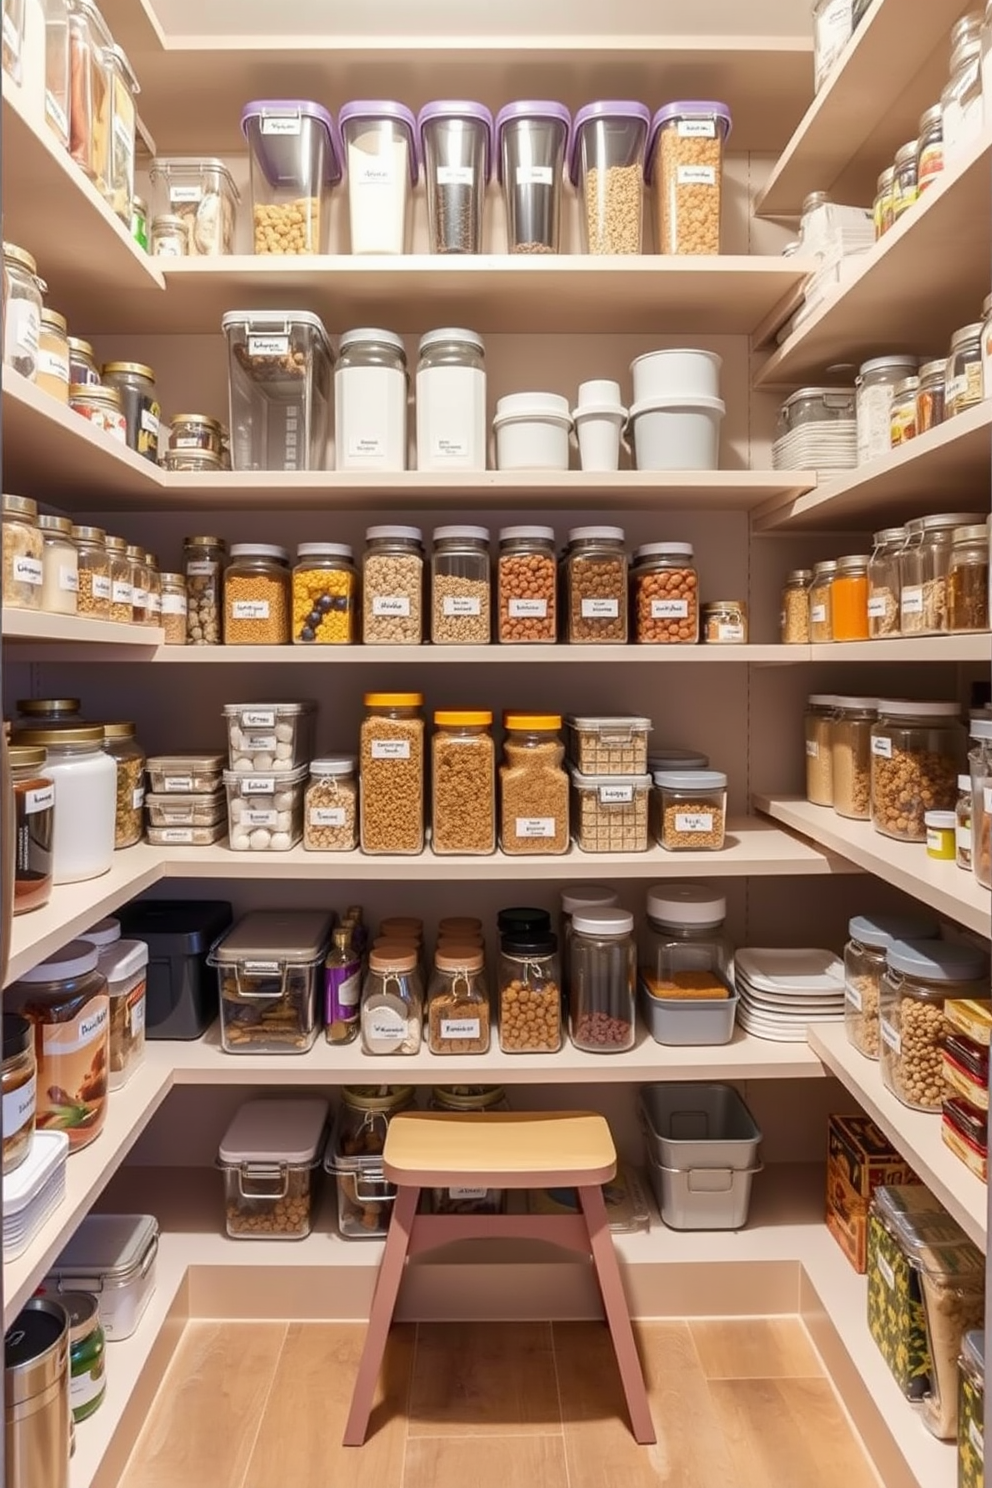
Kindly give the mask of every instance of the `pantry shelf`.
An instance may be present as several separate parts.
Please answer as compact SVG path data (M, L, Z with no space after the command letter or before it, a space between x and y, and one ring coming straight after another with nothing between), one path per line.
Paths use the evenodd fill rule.
M754 796L753 807L803 835L826 850L843 855L860 868L908 894L960 924L988 938L992 899L973 875L958 868L955 863L929 859L923 844L898 842L875 831L870 822L853 821L835 814L830 807L818 807L798 797Z
M73 659L82 659L80 652L89 652L101 659L117 658L131 661L152 659L163 647L164 633L159 627L142 627L79 615L67 616L5 608L0 613L0 629L4 642L9 643L21 654L25 649L43 659L56 659L51 649L71 644Z
M940 1113L918 1112L905 1107L883 1084L878 1062L865 1057L848 1042L843 1026L818 1024L809 1028L809 1045L883 1131L924 1182L955 1217L975 1243L986 1250L988 1189L942 1141Z
M15 659L37 659L41 661L98 662L149 660L157 664L234 666L319 664L372 666L379 665L475 666L592 665L738 664L785 665L810 661L810 647L785 647L779 644L735 646L604 646L600 645L432 646L265 646L243 647L207 646L164 646L136 657L133 647L106 647L72 637L71 624L63 625L62 644L9 641Z
M811 660L818 663L849 662L880 663L915 662L980 664L988 667L992 660L992 637L988 631L970 634L882 639L864 642L819 644L810 646Z

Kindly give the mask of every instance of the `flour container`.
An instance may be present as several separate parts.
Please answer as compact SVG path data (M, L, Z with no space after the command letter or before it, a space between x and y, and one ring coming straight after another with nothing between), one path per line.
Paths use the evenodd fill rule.
M70 1435L69 1316L56 1300L35 1297L28 1301L5 1334L5 1468L3 1480L7 1488L69 1488Z
M651 115L645 104L628 101L599 101L583 107L575 116L570 147L570 174L573 185L581 189L584 251L596 255L639 254L642 250L644 155Z
M651 1181L664 1223L675 1229L738 1229L746 1223L753 1174L761 1169L757 1154L762 1134L746 1105L731 1085L703 1082L666 1082L642 1086L639 1103Z
M405 471L407 446L407 366L403 338L388 330L365 328L348 331L340 338L338 367L335 372L335 436L336 466L337 470L371 470L379 473Z
M431 252L442 254L477 253L482 250L482 227L485 196L491 174L493 119L488 109L474 101L440 100L426 104L420 111L417 122L424 167Z
M661 398L718 398L720 394L720 373L723 359L715 353L699 349L685 348L670 348L647 353L635 358L630 367L633 385L633 399L635 403Z
M316 103L304 100L258 100L245 105L240 124L251 151L251 181L254 253L259 254L317 254L326 250L331 189L342 177L341 147L336 125L328 111Z
M310 312L258 311L228 311L221 320L228 344L232 469L287 471L325 469L330 422L331 375L335 357L321 318Z
M346 103L339 112L338 124L342 138L347 178L351 252L356 255L386 254L399 255L409 250L412 192L419 177L419 154L416 138L416 118L405 105L389 100L359 100Z
M457 328L439 328L421 336L416 381L416 445L418 470L447 470L482 471L486 468L487 440L485 353L482 337L473 331Z
M511 254L554 254L560 252L560 211L563 173L572 117L564 105L551 101L518 101L507 104L497 115L495 123L497 176L503 191L507 223L508 249Z

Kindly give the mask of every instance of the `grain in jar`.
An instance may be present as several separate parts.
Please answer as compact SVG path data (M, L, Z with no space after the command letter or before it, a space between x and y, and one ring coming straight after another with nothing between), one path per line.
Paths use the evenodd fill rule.
M959 720L959 708L956 703L879 700L879 719L872 729L872 821L878 831L897 840L925 842L925 813L934 810L954 810L957 800L957 779L964 761L965 732Z
M423 696L419 693L366 693L363 699L366 711L361 727L360 764L360 840L363 853L419 854L424 849L424 723L422 715Z
M946 371L945 402L945 418L950 419L983 401L982 349L982 322L969 324L956 330L952 336Z
M895 355L869 359L861 365L856 382L856 409L858 464L865 464L886 454L891 449L891 409L896 386L906 378L917 375L919 362L917 358L903 355Z
M227 556L224 539L207 535L196 535L184 538L183 559L187 593L187 644L196 645L220 644L222 635L222 596L223 574Z
M585 775L573 769L571 774L574 806L573 815L573 830L577 846L584 852L644 852L648 846L648 811L652 777L648 774L627 776L605 775Z
M945 413L946 383L946 359L940 359L923 364L920 370L917 394L916 427L918 434L923 434L938 426L944 421Z
M358 844L358 787L355 757L341 756L313 760L310 765L310 782L306 791L304 806L304 848L309 851L352 851Z
M363 642L368 645L382 644L419 645L423 639L424 556L421 530L415 527L387 525L368 528L362 566Z
M663 771L655 773L656 839L667 851L721 851L725 843L727 776L720 771L700 770L696 771Z
M567 639L569 643L626 643L628 635L627 568L623 528L595 526L570 529L564 563L567 600Z
M832 599L832 585L837 572L837 563L833 560L825 560L814 565L812 582L809 595L810 639L814 644L828 643L833 640Z
M985 997L988 989L988 955L982 950L965 942L923 941L894 941L886 950L886 968L880 986L880 1067L884 1084L902 1103L914 1109L939 1111L946 1092L943 1072L942 1045L949 1028L943 1012L946 1000Z
M224 575L224 608L223 639L225 645L276 645L290 643L291 590L290 557L288 550L277 544L232 544L230 563Z
M699 638L699 611L698 576L693 559L693 547L690 543L661 542L642 545L635 552L631 575L633 624L636 644L695 644Z
M501 935L498 974L499 1043L502 1053L556 1053L562 1045L562 995L557 936L533 927L529 929L520 928Z
M879 1014L881 986L888 948L898 941L925 941L939 938L939 924L927 916L905 917L858 915L849 920L848 930L849 938L844 951L845 981L845 1030L848 1041L868 1058L877 1060L879 1056Z
M700 616L701 639L708 644L748 644L748 618L746 601L741 600L717 600L701 605Z
M987 630L989 626L989 532L985 523L954 528L947 583L948 607L948 628L953 633Z
M132 562L128 555L128 545L124 539L108 534L103 541L110 562L110 582L111 588L110 619L118 623L130 624L134 619L133 609L134 571Z
M496 848L495 749L491 731L492 713L488 711L441 711L434 714L435 732L432 741L432 847L435 854L491 854Z
M479 103L459 100L438 100L427 103L418 113L417 124L423 161L427 203L428 233L431 252L441 254L481 253L484 204L491 175L493 118L489 110Z
M484 968L484 954L481 948L473 945L447 945L436 953L427 999L427 1036L431 1053L439 1056L485 1054L490 1045L490 1006Z
M335 447L337 470L371 470L381 473L406 470L408 385L405 350L401 336L387 330L363 328L346 332L340 339L338 360L334 375Z
M830 722L832 803L834 809L839 815L856 820L869 820L871 813L871 727L877 719L877 699L839 696L835 700L835 712Z
M116 767L115 850L132 846L141 840L145 794L144 781L146 762L145 752L137 742L135 723L128 721L104 723L104 748L114 761Z
M809 607L809 593L814 573L809 569L797 569L789 573L783 586L780 619L780 640L782 644L808 644L810 640Z
M13 872L13 915L27 913L44 906L50 900L53 883L54 849L54 782L45 769L47 754L41 746L13 746L8 749L13 791L13 817L15 829Z
M869 638L875 639L898 635L900 631L900 554L906 539L906 530L902 527L889 527L873 534L873 549L867 566L868 590L867 609Z
M504 744L504 760L500 768L500 842L503 852L514 855L561 854L567 851L569 843L569 778L563 768L564 748L560 736L562 717L558 715L506 713L503 720L506 736Z
M355 641L358 580L351 546L334 543L303 543L298 546L297 559L292 578L293 644L319 644L342 645L351 644Z
M4 283L3 363L33 383L37 375L44 283L38 276L36 261L30 253L14 244L4 241L2 246Z
M72 538L73 525L70 519L44 513L38 518L43 542L43 560L42 609L47 613L73 615L77 613L78 579L78 554Z
M651 116L646 106L638 102L602 101L580 108L574 117L569 162L571 181L581 192L584 251L591 254L640 254L642 247L644 159Z
M131 619L134 624L145 625L149 623L150 610L149 601L149 573L144 549L137 545L129 544L125 549L127 559L130 565L131 583Z
M833 804L832 749L831 723L838 702L835 694L813 694L808 697L804 720L806 768L806 799L813 804L828 806Z
M70 376L66 318L54 310L44 309L41 315L40 324L36 384L64 406L69 404L69 380Z
M726 104L694 100L669 103L655 113L647 150L646 182L653 191L656 248L662 254L714 255L720 252L721 203L724 147L731 128L731 116Z
M456 328L443 328L426 333L420 340L418 368L416 378L416 433L417 469L429 471L483 471L486 467L487 440L485 352L482 337L473 331Z
M187 629L188 601L185 576L181 573L171 572L161 572L161 621L164 634L164 644L183 646L187 641Z
M916 375L901 380L894 388L890 414L890 444L893 450L917 437L917 414L919 379Z
M498 639L501 644L551 644L557 639L557 567L553 528L537 526L516 526L500 529L496 579L497 583Z
M837 560L837 566L831 589L832 639L836 642L847 642L867 640L869 636L868 615L868 573L869 555L846 555Z
M3 604L12 608L37 611L42 609L44 574L43 563L43 538L38 522L37 503L29 498L4 494L2 500L3 591Z
M444 526L434 530L431 566L431 642L436 645L488 644L491 638L490 612L491 594L488 528L473 526Z

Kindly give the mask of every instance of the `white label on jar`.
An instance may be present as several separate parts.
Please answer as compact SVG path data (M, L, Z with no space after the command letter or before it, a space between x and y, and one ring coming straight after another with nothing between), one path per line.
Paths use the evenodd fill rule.
M893 1052L896 1056L900 1056L902 1052L901 1035L899 1031L883 1018L880 1022L880 1032L882 1040Z
M180 436L172 438L170 448L175 449L202 449L204 440L196 436ZM188 572L210 573L213 565L208 561L203 563L188 565Z
M184 256L183 249L179 243L170 239L163 239L155 243L153 251L156 256L168 256L180 258Z
M372 613L374 617L408 617L411 612L410 598L406 596L374 596L372 600Z
M598 797L600 804L606 805L617 804L629 804L633 802L634 796L634 787L630 784L615 784L611 785L601 785L598 789Z
M39 374L46 374L68 384L69 378L69 363L66 357L43 348L38 351L37 370Z
M21 35L19 29L5 9L3 15L2 23L4 43L14 59L20 57L21 47Z
M250 356L283 356L289 353L289 335L276 336L248 335L248 351Z
M861 1012L863 1007L863 997L860 989L849 983L845 987L845 998L847 1003L856 1011Z
M371 1040L393 1041L405 1039L408 1031L407 1020L399 1013L386 1008L378 1008L368 1015L367 1028L367 1037Z
M78 1411L103 1395L106 1388L106 1367L105 1356L101 1355L98 1361L83 1373L70 1377L70 1402L73 1413Z
M984 1441L983 1434L976 1420L972 1418L968 1424L968 1433L970 1441L979 1458L984 1462Z
M239 620L268 620L270 616L270 606L268 600L234 600L232 604L232 618Z
M487 1198L488 1190L481 1188L458 1187L447 1190L448 1198L452 1201L478 1201Z
M241 824L250 827L276 827L278 820L278 813L271 809L247 809L242 813Z
M111 598L111 581L109 575L99 575L95 574L92 578L92 594L95 599L105 600L109 601Z
M15 351L22 351L33 357L37 354L39 342L40 326L40 312L32 301L24 299L11 299L7 306L7 327L5 333L5 346L13 346Z
M244 709L240 715L240 722L243 729L267 729L275 727L276 721L275 711L269 710L254 710Z
M474 166L455 166L437 165L436 170L436 180L438 185L461 185L470 187L474 185Z
M193 843L194 835L192 828L162 828L160 834L161 840L166 843L178 845L189 845Z
M313 807L309 814L309 822L312 827L341 827L346 825L346 810L342 807L323 808Z
M711 119L683 119L678 121L677 132L680 137L693 137L716 138L716 121Z
M240 783L242 795L273 795L276 789L275 777L262 777L246 776Z
M718 622L716 640L727 642L744 642L744 627L738 622Z
M885 598L881 596L873 596L868 599L867 611L869 618L885 618L887 611L887 603Z
M553 168L549 166L531 165L517 165L515 172L516 186L538 185L551 186L554 179Z
M717 177L715 168L711 166L699 165L678 165L677 170L677 182L679 186L695 184L709 186L715 186Z
M160 430L160 422L159 418L146 408L143 408L140 416L140 425L142 430L157 438Z
M712 812L675 812L675 830L680 833L710 833L713 829L714 817Z
M965 853L970 853L972 848L972 832L970 827L959 824L956 828L956 849L959 854Z
M877 1254L876 1259L879 1272L890 1290L894 1289L895 1285L895 1277L893 1269L887 1258L881 1254Z
M821 624L826 622L827 618L827 610L824 604L811 605L810 618L812 624Z
M243 735L243 749L248 752L257 753L261 752L270 753L276 749L277 739L275 734L264 734L252 733Z
M145 791L143 787L136 787L132 792L132 808L136 810L142 809L145 797Z
M202 198L203 194L202 187L196 183L191 185L171 185L169 189L169 199L172 204L183 204L198 203Z
M37 1081L33 1073L31 1078L19 1088L2 1096L2 1116L4 1137L8 1139L22 1129L29 1121L33 1124L35 1114Z
M871 741L871 753L876 756L884 758L892 758L892 741L887 737L873 737Z
M442 1039L478 1039L481 1035L480 1019L460 1018L458 1019L441 1019L440 1034Z
M511 598L508 603L508 613L510 618L546 618L548 602L544 599L518 598Z
M53 808L55 798L54 783L50 785L29 790L25 793L24 802L25 813L29 815Z
M375 759L388 760L407 759L411 757L410 741L406 739L373 739L371 746L371 757Z
M458 596L446 596L443 601L443 614L447 617L481 616L481 602L478 597Z
M191 793L193 789L193 780L191 776L179 776L169 775L164 778L164 790L168 793Z
M467 441L446 436L435 436L432 445L432 452L434 457L439 460L450 459L462 459L468 457L470 450Z
M686 618L688 614L688 599L651 599L651 619L674 618Z
M583 618L617 618L619 614L619 603L618 599L594 598L582 598L581 603L581 614Z
M393 186L396 181L395 161L393 155L388 154L378 157L365 157L357 167L352 165L352 181L362 186ZM350 152L350 162L365 152Z
M355 458L384 459L386 454L386 442L377 435L350 435L347 442L347 453L349 458Z
M112 602L116 604L132 604L134 591L131 583L126 581L118 580L112 581Z
M171 592L162 595L162 614L167 615L186 615L188 610L187 599L185 595Z
M78 569L60 565L58 572L58 587L62 592L78 593Z
M65 110L60 102L50 91L46 89L45 100L46 117L54 126L56 131L63 139L67 139L69 134L68 118Z
M856 414L857 428L857 456L859 465L889 453L891 449L891 412L895 382L865 383L858 389Z
M557 835L556 818L516 818L515 827L516 838L525 839L545 838L552 839Z
M109 997L93 999L97 1005L92 1012L86 1011L73 1023L42 1024L42 1041L43 1055L57 1057L84 1050L107 1035L105 1031L109 1016Z
M41 560L22 555L15 555L12 568L12 576L14 580L31 586L40 586L43 581L43 570Z
M266 135L299 135L301 131L301 118L298 114L293 116L281 116L263 117L261 124L261 134Z
M928 851L939 854L944 852L944 834L947 829L942 829L930 827L926 829L926 844Z
M214 574L216 569L216 564L214 560L189 560L186 565L186 573L190 576L210 576Z
M819 757L819 746L816 740L806 739L806 756L814 759Z
M147 589L141 587L135 586L132 591L132 603L134 607L140 609L147 608L149 602L149 598Z
M992 813L992 787L986 786L983 789L983 805L985 813Z
M153 590L149 590L147 596L148 604L148 608L152 616L160 616L162 609L162 602L161 595Z

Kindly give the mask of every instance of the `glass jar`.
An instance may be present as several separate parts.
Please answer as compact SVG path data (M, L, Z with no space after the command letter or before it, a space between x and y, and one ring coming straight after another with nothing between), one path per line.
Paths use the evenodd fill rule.
M221 643L221 603L223 574L227 557L225 540L212 536L192 536L184 539L183 560L187 594L187 645L215 645Z
M941 95L941 103L945 162L949 166L964 157L972 143L980 136L983 120L981 61L980 15L962 17L968 26L959 25L956 42L953 34L949 81Z
M432 741L432 849L436 854L492 854L496 847L495 751L491 729L493 716L491 712L442 711L434 714L435 731Z
M582 884L564 887L560 893L560 907L558 933L560 952L563 994L566 1008L568 1004L568 984L573 915L585 907L613 907L619 904L619 896L615 890L603 885ZM546 916L546 924L533 923L533 930L550 931L550 917ZM514 933L522 922L518 922L500 933ZM526 910L517 913L533 915L539 912Z
M516 929L501 936L498 975L499 1019L499 1044L502 1053L557 1053L562 1044L562 992L557 939L551 932L532 929Z
M417 468L422 471L485 471L489 429L486 413L486 380L484 342L478 334L468 330L449 328L431 331L420 338L416 384L416 434Z
M132 238L146 254L149 250L148 221L148 209L146 201L138 195L132 195L130 229Z
M660 998L700 995L699 989L707 980L721 984L725 992L732 988L733 947L725 932L726 900L724 895L700 884L674 882L657 884L646 890L647 931L639 977L646 994Z
M898 940L888 946L880 991L880 1065L883 1083L905 1105L915 1110L940 1111L946 1091L943 1070L943 1039L950 1030L943 1013L946 1000L986 997L988 989L988 958L985 952L966 943L931 940L913 941Z
M503 719L506 736L504 743L504 760L500 767L500 843L503 851L511 855L562 854L569 849L569 801L568 776L563 768L564 748L561 737L562 719L560 715L506 713Z
M898 355L870 359L861 365L856 382L856 408L858 464L862 465L886 455L891 450L891 407L896 386L907 377L917 375L919 361L914 357Z
M813 576L812 569L798 569L789 573L783 586L780 619L780 641L784 644L808 644L810 640L809 599Z
M158 463L161 408L157 396L154 370L145 364L126 362L111 362L104 364L102 373L104 385L116 388L121 396L129 447L153 463Z
M36 262L32 255L24 249L5 241L2 246L4 279L6 287L3 335L3 362L31 382L36 380L45 284L38 276Z
M845 555L838 560L830 596L832 637L835 642L846 642L867 640L869 636L868 617L868 573L869 555Z
M13 915L30 912L49 903L53 884L54 784L46 770L47 754L44 748L37 746L12 746L8 752L12 779L15 834L13 875Z
M943 113L941 104L937 104L926 110L920 119L916 155L916 171L919 196L935 182L944 169L943 129Z
M162 619L162 588L161 575L156 556L146 551L144 555L146 567L147 581L147 624L156 627L161 627Z
M81 713L81 703L79 698L47 698L43 699L18 699L16 705L18 714L17 727L72 726L86 722Z
M877 699L838 696L835 700L835 710L829 725L831 756L831 788L833 809L840 815L854 820L869 820L871 813L871 730L878 717Z
M292 578L293 644L349 645L354 643L356 636L358 578L351 547L342 543L301 543L297 549L297 561Z
M488 1053L490 1038L490 1007L484 969L484 954L480 947L451 945L437 951L428 996L428 1041L431 1052L436 1055L471 1055Z
M806 799L814 805L833 806L832 745L832 722L837 704L836 694L813 694L808 697L804 718L806 766Z
M113 39L94 0L69 0L71 88L70 103L70 154L77 165L90 177L100 194L106 198L109 190L112 111L111 51Z
M906 524L906 540L900 555L900 573L901 591L900 622L902 635L936 634L948 631L947 579L951 555L953 534L956 528L975 525L984 520L980 514L958 513L943 513L912 520Z
M622 528L603 526L574 528L570 531L564 561L567 601L567 619L566 638L569 643L626 643L628 638L627 561Z
M110 138L108 142L108 204L129 230L131 225L136 145L136 114L135 97L140 89L123 49L115 44L111 48L107 59L110 79L111 111Z
M890 166L881 172L878 178L873 205L873 215L876 241L891 229L894 221L893 202L893 192L895 176L895 166Z
M125 547L126 558L130 566L131 588L131 623L143 625L148 623L149 610L148 587L149 579L144 550L136 544L130 544Z
M313 760L310 765L310 780L304 802L304 849L311 851L352 851L357 847L358 789L355 758L342 757Z
M746 603L742 600L717 600L702 605L700 613L701 639L708 644L748 644L748 619Z
M890 413L890 445L893 449L915 438L917 434L917 408L919 381L917 375L903 379L895 386Z
M370 950L361 1003L361 1040L363 1052L369 1055L416 1055L421 1047L423 1014L423 990L416 949L396 943L388 944Z
M229 564L224 575L224 604L223 641L225 645L278 645L290 643L291 585L290 558L288 550L276 544L232 544Z
M44 514L38 519L43 541L43 576L41 609L47 613L73 615L77 614L78 576L78 554L72 538L73 525L70 519Z
M33 1024L37 1067L37 1128L63 1130L68 1137L70 1154L90 1144L102 1131L106 1115L109 1062L109 998L106 980L98 969L99 949L89 942L76 940L69 943L28 972L4 992L6 1008L26 1018Z
M14 1013L4 1013L2 1036L2 1093L4 1112L2 1151L2 1170L4 1178L20 1167L30 1152L34 1133L37 1086L37 1069L32 1026L28 1020Z
M466 1086L442 1087L434 1086L431 1092L429 1109L437 1112L482 1113L507 1112L510 1108L503 1086ZM431 1189L431 1207L434 1214L501 1214L506 1208L506 1191L501 1189L455 1188L435 1188Z
M411 1086L344 1087L341 1092L341 1104L335 1126L333 1145L333 1165L336 1173L338 1226L341 1237L348 1239L383 1238L387 1235L397 1188L383 1179L381 1159L389 1124L393 1116L414 1106L416 1094Z
M186 580L183 574L172 572L163 572L160 577L161 583L161 621L164 633L164 644L183 646L187 640L187 624L188 606Z
M424 554L421 529L415 527L387 525L367 528L362 568L363 617L363 644L420 645L423 639Z
M69 149L70 61L68 0L45 0L45 117L47 125L63 148Z
M953 633L988 630L989 626L989 533L985 523L954 528L947 583L948 629Z
M663 542L643 545L636 550L631 576L634 641L639 644L695 644L699 639L699 611L698 576L693 559L692 544Z
M189 224L187 219L176 214L164 213L152 218L150 226L150 251L153 256L160 256L182 258L189 254Z
M656 839L667 851L717 851L724 848L725 836L727 776L721 772L708 770L692 771L660 771L655 774Z
M837 561L829 560L815 564L809 593L810 639L814 644L833 642L832 602L832 588L837 569Z
M488 528L473 526L445 526L434 529L431 567L431 642L436 645L488 644L491 639L490 611L491 595Z
M956 810L955 844L957 866L970 872L972 868L972 830L973 808L972 787L970 774L959 775L958 784L959 795Z
M634 917L629 911L615 907L589 907L575 912L572 919L569 978L569 1014L571 1039L577 1048L593 1053L605 1054L620 1052L633 1047L635 1040L636 952L633 936Z
M170 432L169 447L170 451L195 451L211 453L219 458L222 452L222 426L217 420L207 415L186 413L174 415L170 422Z
M946 380L946 359L941 359L926 363L920 368L916 415L916 429L918 434L923 434L944 422L945 412Z
M873 534L873 549L868 565L867 575L868 583L867 612L869 637L873 639L899 635L900 629L900 554L906 539L905 527L891 527Z
M14 744L43 748L48 752L44 774L54 782L58 804L54 817L53 844L53 882L57 885L97 878L112 867L115 827L116 767L103 748L103 725L71 725L16 728L13 737Z
M983 326L980 322L969 324L955 331L952 337L946 372L945 417L950 419L981 402L983 397L982 352L982 336Z
M116 784L115 849L127 848L140 841L142 837L146 754L136 740L136 728L134 722L115 722L104 724L104 748L115 762L117 774Z
M2 502L3 604L12 608L37 611L42 610L43 592L43 537L38 521L37 503L29 498L3 494Z
M853 29L853 8L851 0L815 0L812 9L814 71L814 90L818 93L849 42Z
M557 568L554 528L538 526L514 526L500 529L497 572L498 641L502 644L553 644L557 637Z
M373 470L380 474L406 470L408 380L404 345L401 336L382 329L361 329L346 332L340 340L338 361L334 373L335 453L337 470Z
M69 376L70 386L100 386L100 373L95 360L95 353L90 342L69 336L67 340L69 359Z
M69 385L69 403L74 412L83 417L93 426L121 445L127 445L127 428L121 395L118 389L88 384L84 386Z
M109 618L115 622L129 624L133 622L133 564L128 555L128 545L123 538L109 535L104 538L104 546L108 556L111 591Z
M913 140L898 148L894 158L894 175L892 192L893 220L897 221L905 211L914 205L919 195L917 166L918 140Z
M36 384L63 405L69 405L69 362L66 318L54 310L43 309L40 320L38 353L37 358Z
M419 693L366 693L364 697L365 715L361 727L360 770L360 838L363 853L420 854L424 848L424 722L422 714L423 695Z
M972 746L968 755L972 788L972 866L976 881L986 888L992 888L992 722L987 718L972 719L969 732Z
M185 450L166 450L162 458L163 469L172 472L201 474L218 472L223 468L231 468L222 466L220 457L207 451Z
M964 760L965 736L957 703L879 700L879 719L872 729L872 819L877 831L901 841L926 841L925 814L928 810L954 810L957 799L957 779Z
M868 916L859 915L851 919L848 926L849 939L844 950L845 982L845 1031L849 1042L868 1058L878 1060L880 1035L879 1014L882 979L885 971L886 955L891 944L903 941L926 941L940 938L939 924L926 916L914 917Z
M73 1423L79 1424L92 1416L104 1401L106 1390L106 1336L101 1322L98 1297L86 1292L63 1292L60 1287L57 1298L69 1317L70 1403Z

